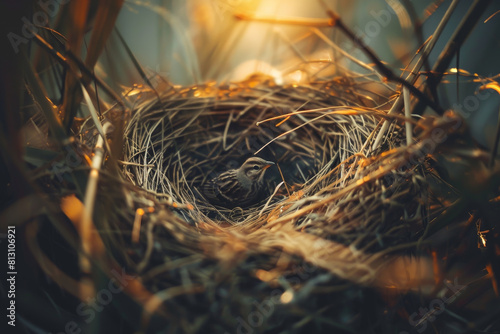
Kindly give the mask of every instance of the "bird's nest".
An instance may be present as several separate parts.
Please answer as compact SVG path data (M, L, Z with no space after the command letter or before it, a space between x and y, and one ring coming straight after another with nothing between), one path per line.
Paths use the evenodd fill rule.
M366 106L387 103L386 99L372 94L359 97L350 90L355 83L340 79L334 83L325 83L308 86L276 86L270 78L256 75L244 82L220 87L210 84L169 90L160 97L147 97L137 102L138 106L125 130L125 160L130 164L125 166L125 173L132 182L140 187L169 197L171 202L194 205L194 209L183 212L185 219L191 222L205 221L215 208L207 203L200 190L206 182L222 171L238 167L249 157L255 154L278 163L271 181L267 183L269 193L274 195L264 207L245 208L244 216L241 208L231 211L217 209L218 217L231 225L237 222L234 218L238 216L247 222L266 221L265 217L286 198L293 194L306 198L318 193L326 185L338 181L341 188L348 178L348 163L342 164L334 174L330 171L358 152L368 153L367 140L375 128L381 112Z
M327 331L335 327L351 333L368 330L376 311L378 319L386 318L399 328L409 327L406 320L395 315L410 304L384 313L375 310L384 305L383 299L374 295L378 288L390 286L403 296L417 288L426 295L436 287L436 278L441 275L429 259L409 256L424 243L429 221L442 213L453 197L429 163L429 142L437 149L436 131L443 136L450 134L455 117L439 121L429 118L417 127L418 141L407 147L403 137L402 118L386 114L394 100L390 86L376 80L339 77L334 80L300 85L278 86L269 78L257 75L243 82L220 86L211 83L189 87L168 86L156 91L144 88L134 90L135 106L124 128L124 156L121 164L125 182L103 170L95 209L104 215L93 217L103 243L134 278L137 287L127 291L135 300L143 301L141 328L165 329L169 332L206 332L217 333L243 331L270 332L288 329ZM253 153L275 162L278 166L268 184L270 197L253 207L228 210L213 207L198 194L199 186L217 172L237 167ZM384 121L393 121L386 135L377 143L376 135ZM109 119L122 120L121 111ZM371 85L371 92L363 91L365 85ZM373 307L364 309L367 302Z
M183 88L160 82L153 88L138 86L127 92L127 99L135 107L111 109L106 120L114 126L95 127L96 122L87 122L81 126L79 140L66 148L69 155L61 158L62 173L36 174L40 185L60 204L64 214L55 230L49 225L26 230L29 246L45 273L61 287L77 297L76 305L106 290L109 277L125 291L125 306L113 319L123 322L133 331L180 333L269 332L368 332L374 326L382 331L423 329L426 314L408 317L425 303L448 293L447 286L457 286L457 268L441 267L439 259L446 257L451 264L462 261L481 265L474 259L451 254L448 249L477 249L477 238L486 245L480 224L482 216L467 215L475 208L486 205L489 213L498 212L494 177L476 166L484 154L468 149L462 120L451 113L441 117L424 116L418 123L388 111L399 97L394 87L373 77L358 77L346 74L330 80L277 86L271 78L257 74L245 81L221 86L211 83ZM250 207L229 210L210 205L198 191L211 176L237 166L254 154L277 163L267 182L269 197ZM454 172L457 160L470 171L470 183ZM50 260L44 253L55 246L84 252L55 253ZM68 243L76 235L65 227L71 219L81 238ZM458 195L472 190L480 199L472 201ZM79 270L67 265L68 257L79 260ZM472 298L470 294L455 291L453 298ZM77 181L91 168L87 183ZM411 135L405 131L405 123L411 123ZM50 236L50 244L43 243L43 236ZM102 169L98 159L107 157ZM442 315L440 319L451 319L454 315Z

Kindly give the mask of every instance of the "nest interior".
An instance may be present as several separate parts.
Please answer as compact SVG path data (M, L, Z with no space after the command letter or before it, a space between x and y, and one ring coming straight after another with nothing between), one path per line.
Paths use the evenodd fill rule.
M211 211L230 213L219 218L225 219L227 223L234 223L235 216L223 208L216 209L207 203L200 190L205 183L222 171L239 167L246 159L256 153L261 157L279 163L279 168L269 171L268 194L273 193L277 184L283 180L285 184L273 195L274 201L308 185L307 190L310 194L317 192L325 185L341 179L345 170L325 176L326 172L346 160L356 152L360 152L377 123L374 110L369 111L367 106L388 104L388 98L376 93L361 95L353 92L353 87L363 85L345 77L338 77L336 82L315 83L309 86L277 86L271 78L257 74L245 81L219 87L212 83L179 89L173 88L159 98L149 97L137 102L137 107L125 131L125 161L132 163L123 169L126 176L135 184L147 190L167 195L176 203L191 203L209 216ZM361 116L347 113L348 107L359 107L365 114ZM201 217L191 215L192 223ZM382 87L388 93L389 87Z

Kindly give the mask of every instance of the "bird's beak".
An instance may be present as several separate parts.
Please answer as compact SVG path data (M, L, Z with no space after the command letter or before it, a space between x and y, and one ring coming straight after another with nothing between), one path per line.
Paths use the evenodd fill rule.
M265 170L267 169L276 163L270 161L266 161L266 165L261 169Z

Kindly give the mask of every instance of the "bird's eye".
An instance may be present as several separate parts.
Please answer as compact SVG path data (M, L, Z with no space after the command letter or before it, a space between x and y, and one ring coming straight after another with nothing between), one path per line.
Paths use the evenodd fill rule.
M259 170L260 169L258 165L254 165L253 168L255 170Z

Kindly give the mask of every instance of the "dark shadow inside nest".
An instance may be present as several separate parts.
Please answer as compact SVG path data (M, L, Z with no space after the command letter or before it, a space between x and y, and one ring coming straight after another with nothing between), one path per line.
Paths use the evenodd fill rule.
M162 98L137 111L130 122L126 136L126 158L134 164L125 168L133 182L145 189L170 196L175 203L192 203L197 209L212 219L238 221L242 216L260 209L274 192L271 204L280 201L315 177L326 166L333 169L346 155L358 150L359 143L351 143L352 138L348 135L356 121L343 116L325 114L320 109L340 104L334 96L303 87L278 88L265 86L261 89L244 89L220 98L221 90L203 97L179 94ZM222 172L240 167L244 161L257 153L258 157L277 163L266 174L266 194L258 204L247 207L231 209L217 207L208 202L200 190L209 181ZM317 113L288 114L317 109ZM275 192L277 185L282 181L286 182ZM357 138L361 139L366 135L360 134Z
M207 109L197 116L197 120L185 129L185 134L161 143L168 146L163 155L163 164L167 167L164 173L177 191L180 198L193 197L197 207L211 218L231 217L233 219L243 215L248 210L256 209L264 204L280 182L284 179L288 187L301 185L311 178L321 167L321 161L329 161L332 157L325 155L315 143L321 139L310 131L298 131L285 136L265 147L263 147L284 131L275 126L277 122L256 126L256 121L280 115L284 112L272 108L252 107L239 117L242 111L234 108L224 110L225 105L219 105L214 108ZM256 203L246 206L231 208L222 207L208 201L202 189L209 181L224 171L238 168L258 150L262 150L255 156L277 163L266 172L264 197ZM288 195L286 189L283 185L273 198L273 203ZM302 136L309 136L308 140L303 140ZM161 192L160 184L157 191Z

